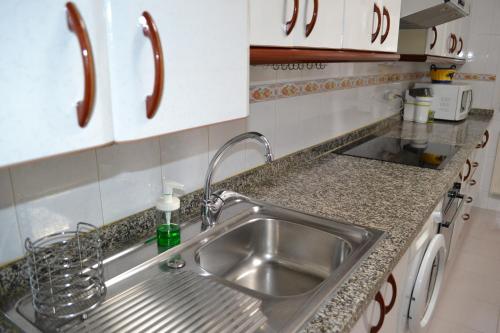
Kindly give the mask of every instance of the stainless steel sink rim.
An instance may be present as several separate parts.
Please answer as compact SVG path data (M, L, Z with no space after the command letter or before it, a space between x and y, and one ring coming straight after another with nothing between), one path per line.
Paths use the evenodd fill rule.
M191 271L201 276L205 276L218 283L260 301L259 309L268 320L260 327L259 332L276 332L281 331L294 332L299 330L327 299L333 297L340 285L370 252L377 243L384 237L385 233L380 230L358 226L340 221L303 213L248 198L240 195L231 202L226 202L219 218L220 223L207 230L201 229L201 219L186 226L183 230L184 235L190 233L191 238L180 245L119 273L118 275L107 277L106 282L109 298L136 285L146 278L173 270L166 267L165 260L177 256L186 262L185 266L177 271ZM202 247L233 230L237 229L246 224L251 220L267 214L271 218L284 220L288 223L296 222L300 225L307 226L336 235L354 245L350 256L322 282L307 292L290 296L274 296L265 294L240 286L208 272L198 265L196 257ZM35 328L29 322L29 311L18 304L16 308L8 311L7 316L19 324L23 328ZM105 261L105 265L110 265L110 270L114 272L113 265L124 264L119 260L135 262L131 258L141 251L154 251L143 244L133 249L126 250L127 254L115 256L116 264L111 260Z

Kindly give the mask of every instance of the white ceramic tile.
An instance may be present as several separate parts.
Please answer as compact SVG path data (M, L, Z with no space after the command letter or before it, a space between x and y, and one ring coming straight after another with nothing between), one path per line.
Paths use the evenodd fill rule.
M231 121L209 126L209 160L213 157L219 148L223 146L228 141L234 137L245 132L246 130L246 119L241 119L239 120ZM242 142L235 146L230 151L226 151L225 155L219 164L213 176L213 181L216 182L237 174L244 170L245 164L245 150L246 144Z
M267 102L255 103L250 105L250 114L247 120L247 131L256 131L266 136L271 145L271 148L274 154L275 141L276 143L275 137L276 113L275 111L276 101L269 101ZM248 142L246 146L245 164L245 168L249 169L265 163L265 158L263 148L260 144L253 142Z
M161 193L161 177L159 140L156 138L129 143L119 144L108 147L97 149L97 156L104 223L110 223L152 207Z
M474 1L471 1L471 33L475 34L482 33L491 33L491 29L493 28L493 21L495 13L496 4L496 0L478 0Z
M252 85L272 83L276 81L277 77L277 71L275 70L270 66L250 66L250 72L249 70L250 80L250 84Z
M75 230L77 222L84 221L100 227L103 222L95 151L91 150L74 154L56 157L12 168L11 171L19 226L22 239L29 237L33 239L64 230Z
M276 71L276 78L278 82L289 81L298 81L302 80L302 75L300 70L281 69L281 68L277 70Z
M329 123L325 121L327 117L325 114L327 109L325 107L325 98L323 94L316 95L310 95L301 97L299 116L300 129L298 133L301 140L301 146L304 148L316 145L330 138L330 128Z
M0 234L0 265L16 259L23 255L23 247L20 236L14 203L11 182L8 168L0 169L0 227L2 231Z
M276 127L274 151L275 157L279 158L299 150L303 147L299 136L300 126L299 122L301 109L301 97L295 97L291 98L287 98L276 100Z
M495 83L491 82L473 81L469 81L473 89L474 98L473 99L473 108L491 109L493 108L495 87Z
M202 187L209 161L208 158L208 137L209 127L201 127L171 134L161 137L161 147L162 175L165 180L173 180L185 185L184 192L189 193Z
M496 71L496 66L491 64L496 63L496 57L492 56L490 52L492 36L488 34L476 34L469 38L468 43L468 58L467 63L463 65L460 71L467 73L490 73Z

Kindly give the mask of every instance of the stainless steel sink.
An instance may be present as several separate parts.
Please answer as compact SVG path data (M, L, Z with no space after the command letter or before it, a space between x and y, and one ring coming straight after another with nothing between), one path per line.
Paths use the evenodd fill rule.
M236 195L225 202L216 225L206 230L202 226L201 219L189 223L182 228L182 244L158 255L155 242L146 242L105 260L105 270L107 291L106 302L89 314L85 322L50 323L51 328L62 324L71 331L81 331L80 326L92 327L92 332L133 331L142 326L154 331L211 332L296 332L303 326L325 300L332 298L342 282L384 235L382 231L306 214L250 199L240 195ZM46 330L47 321L36 317L28 296L7 312L7 316L26 331ZM185 264L172 268L172 258ZM133 318L126 321L118 318Z
M228 281L264 294L275 296L291 296L305 293L316 287L326 279L343 263L345 259L352 251L352 247L347 241L331 232L321 230L305 225L272 218L259 218L252 220L225 234L199 249L197 253L197 260L203 269L212 274Z

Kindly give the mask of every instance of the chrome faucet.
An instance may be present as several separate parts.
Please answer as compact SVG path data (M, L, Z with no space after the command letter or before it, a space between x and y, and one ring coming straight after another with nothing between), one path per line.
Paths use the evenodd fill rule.
M270 163L274 160L269 142L265 136L257 132L248 132L239 135L233 138L226 143L216 152L211 161L208 168L205 180L204 193L202 204L202 222L204 226L213 226L216 222L221 210L226 197L223 192L227 192L228 195L235 192L225 191L220 191L213 193L211 188L212 178L214 172L225 152L229 150L233 146L238 143L247 140L254 140L260 143L265 147L266 153L265 152L266 163Z

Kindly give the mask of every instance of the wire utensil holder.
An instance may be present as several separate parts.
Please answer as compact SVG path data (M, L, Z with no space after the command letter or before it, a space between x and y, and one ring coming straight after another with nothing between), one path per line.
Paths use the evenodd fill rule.
M99 230L91 224L79 222L76 231L66 231L49 235L32 242L28 237L25 242L25 247L27 251L27 262L34 308L37 314L51 318L68 319L80 316L84 318L87 312L95 308L103 301L106 294L106 288L104 278L102 245Z

